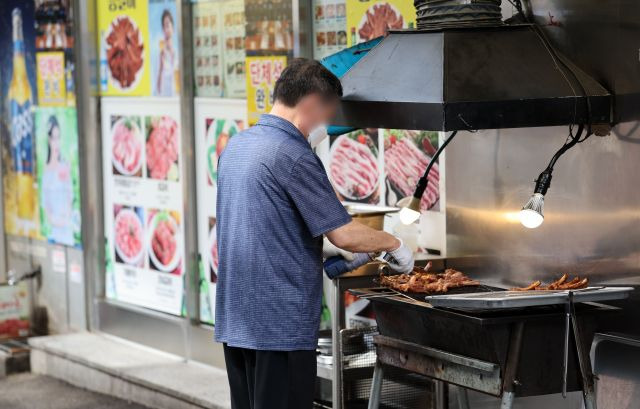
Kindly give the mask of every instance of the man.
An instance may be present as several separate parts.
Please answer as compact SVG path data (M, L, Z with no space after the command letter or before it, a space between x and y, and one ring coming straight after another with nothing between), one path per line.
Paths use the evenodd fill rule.
M404 273L413 268L413 253L398 239L387 233L375 230L353 221L337 198L319 159L314 153L307 139L311 131L332 120L342 93L340 81L319 63L313 60L295 59L283 72L274 89L274 106L270 113L262 116L257 125L232 137L220 158L218 168L217 235L219 246L219 263L216 306L216 341L223 342L233 409L312 409L316 371L316 350L322 298L322 252L323 234L337 247L350 252L390 252L394 259L393 268Z

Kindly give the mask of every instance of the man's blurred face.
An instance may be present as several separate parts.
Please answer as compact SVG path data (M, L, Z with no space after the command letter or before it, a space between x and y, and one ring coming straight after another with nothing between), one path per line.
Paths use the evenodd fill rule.
M339 101L337 98L329 98L329 99L318 94L311 94L302 98L296 106L295 108L298 112L302 121L303 132L306 136L318 126L330 124L336 113Z

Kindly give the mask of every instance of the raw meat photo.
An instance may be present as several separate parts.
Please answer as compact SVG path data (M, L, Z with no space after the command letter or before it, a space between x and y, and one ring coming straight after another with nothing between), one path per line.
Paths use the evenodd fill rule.
M387 189L386 194L386 203L390 206L395 206L397 201L407 196L413 195L417 182L424 172L438 145L438 134L434 132L398 130L384 130L384 158ZM428 176L428 185L421 201L421 210L438 210L440 196L439 183L439 168L437 162L432 168Z
M141 74L144 63L144 49L143 38L137 25L127 16L119 16L111 22L106 39L106 54L109 71L114 85L123 90L127 90L131 88L135 85Z
M207 162L207 173L208 185L213 186L217 181L217 166L219 158L230 138L245 128L244 121L242 120L219 119L205 118L206 128L206 134L207 154L206 158Z
M129 176L141 176L142 155L143 143L140 129L137 118L121 117L112 117L112 160L114 174Z
M379 203L379 186L380 170L378 164L378 129L367 129L353 132L332 139L330 151L329 176L332 184L342 200L367 203Z
M148 117L146 120L147 136L146 149L146 156L148 177L152 179L175 181L179 181L179 172L178 163L180 143L179 139L178 124L174 119L168 116L162 116L160 117Z
M141 208L133 207L135 208L116 205L114 207L114 229L115 257L116 262L138 267L142 266L144 253L143 244L144 230L142 222L143 218Z
M158 271L176 274L180 274L182 270L181 261L181 236L179 220L179 216L176 212L152 210L149 213L149 230L147 247L149 253L150 267Z

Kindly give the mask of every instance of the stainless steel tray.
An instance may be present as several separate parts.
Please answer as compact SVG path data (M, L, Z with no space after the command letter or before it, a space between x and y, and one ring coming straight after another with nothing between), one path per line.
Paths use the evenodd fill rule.
M548 290L544 291L497 291L465 294L426 296L426 301L435 307L441 307L463 309L500 309L563 304L568 303L569 290ZM595 302L628 298L629 293L633 291L633 287L589 287L584 289L572 290L574 302Z

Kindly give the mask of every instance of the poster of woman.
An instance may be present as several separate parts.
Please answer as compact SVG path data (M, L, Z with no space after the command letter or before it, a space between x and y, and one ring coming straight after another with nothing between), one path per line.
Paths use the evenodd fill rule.
M36 108L35 117L36 154L39 194L41 235L53 243L77 247L81 247L79 181L76 112L74 108Z
M175 0L149 0L149 20L148 24L151 44L150 49L152 89L152 95L168 97L178 95L179 91L179 46L177 32L177 21L176 4Z

